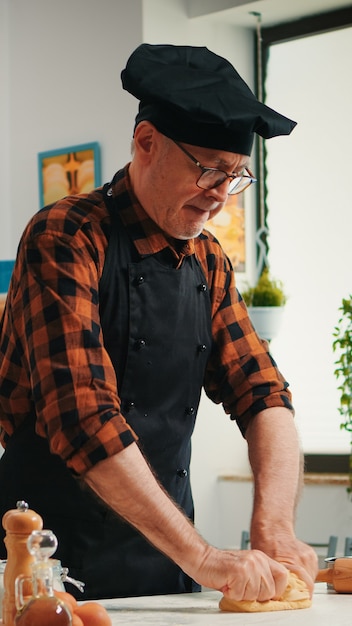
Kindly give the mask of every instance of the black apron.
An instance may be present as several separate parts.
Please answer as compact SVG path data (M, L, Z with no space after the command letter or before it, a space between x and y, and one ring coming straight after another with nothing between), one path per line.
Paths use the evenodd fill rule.
M157 255L140 257L118 215L119 208L109 186L105 186L104 193L112 220L112 225L103 273L100 283L100 313L105 345L116 371L123 415L138 435L140 448L163 486L192 521L194 512L189 473L192 434L199 402L206 363L211 347L210 299L203 273L194 256L186 257L181 267L176 270L171 252L168 248ZM14 433L0 462L0 516L22 498L44 518L44 527L52 529L58 538L59 544L55 557L69 568L70 575L86 583L84 596L70 586L69 591L81 599L147 595L199 591L199 586L181 571L179 567L153 547L136 531L101 504L74 478L60 458L50 453L47 441L34 433L34 417ZM118 476L112 488L118 488Z

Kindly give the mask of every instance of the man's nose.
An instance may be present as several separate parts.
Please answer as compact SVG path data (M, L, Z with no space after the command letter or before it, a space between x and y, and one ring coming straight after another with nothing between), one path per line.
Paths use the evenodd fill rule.
M231 181L231 178L227 178L219 185L208 190L206 190L206 194L208 197L212 197L216 199L217 201L222 202L226 202L226 201L228 197L228 191L229 185Z

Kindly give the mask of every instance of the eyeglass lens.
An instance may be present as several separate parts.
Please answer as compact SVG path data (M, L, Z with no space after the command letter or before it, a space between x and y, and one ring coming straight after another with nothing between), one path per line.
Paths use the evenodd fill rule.
M219 186L228 178L225 173L222 173L217 170L211 170L211 169L203 172L197 182L197 185L201 188L205 189L209 189L214 188ZM227 193L231 195L239 193L245 189L250 185L253 180L253 178L245 174L236 177L230 180Z

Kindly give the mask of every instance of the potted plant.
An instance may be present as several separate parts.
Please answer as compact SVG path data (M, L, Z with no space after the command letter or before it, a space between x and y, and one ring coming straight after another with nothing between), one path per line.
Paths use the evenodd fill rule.
M259 336L269 341L275 337L279 329L281 322L283 309L287 299L282 282L271 277L269 271L269 267L264 267L255 286L249 287L242 292L242 296L248 308L249 315L254 326Z
M351 451L349 459L349 483L348 492L352 495L352 294L347 298L343 298L341 306L339 308L341 314L333 333L334 338L333 343L333 351L339 356L335 362L335 366L334 374L339 383L338 389L340 393L339 406L339 412L342 417L340 428L345 430L350 433L350 441Z

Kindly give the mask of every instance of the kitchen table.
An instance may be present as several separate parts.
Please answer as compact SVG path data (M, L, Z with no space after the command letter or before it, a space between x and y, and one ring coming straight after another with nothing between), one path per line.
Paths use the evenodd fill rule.
M327 589L326 583L316 583L312 608L287 611L255 613L226 613L219 610L218 603L223 594L215 591L203 591L203 593L127 598L100 601L107 609L111 618L113 626L121 625L126 626L191 626L195 625L204 626L249 626L256 625L271 626L276 624L282 626L350 626L352 621L352 594L338 594Z

